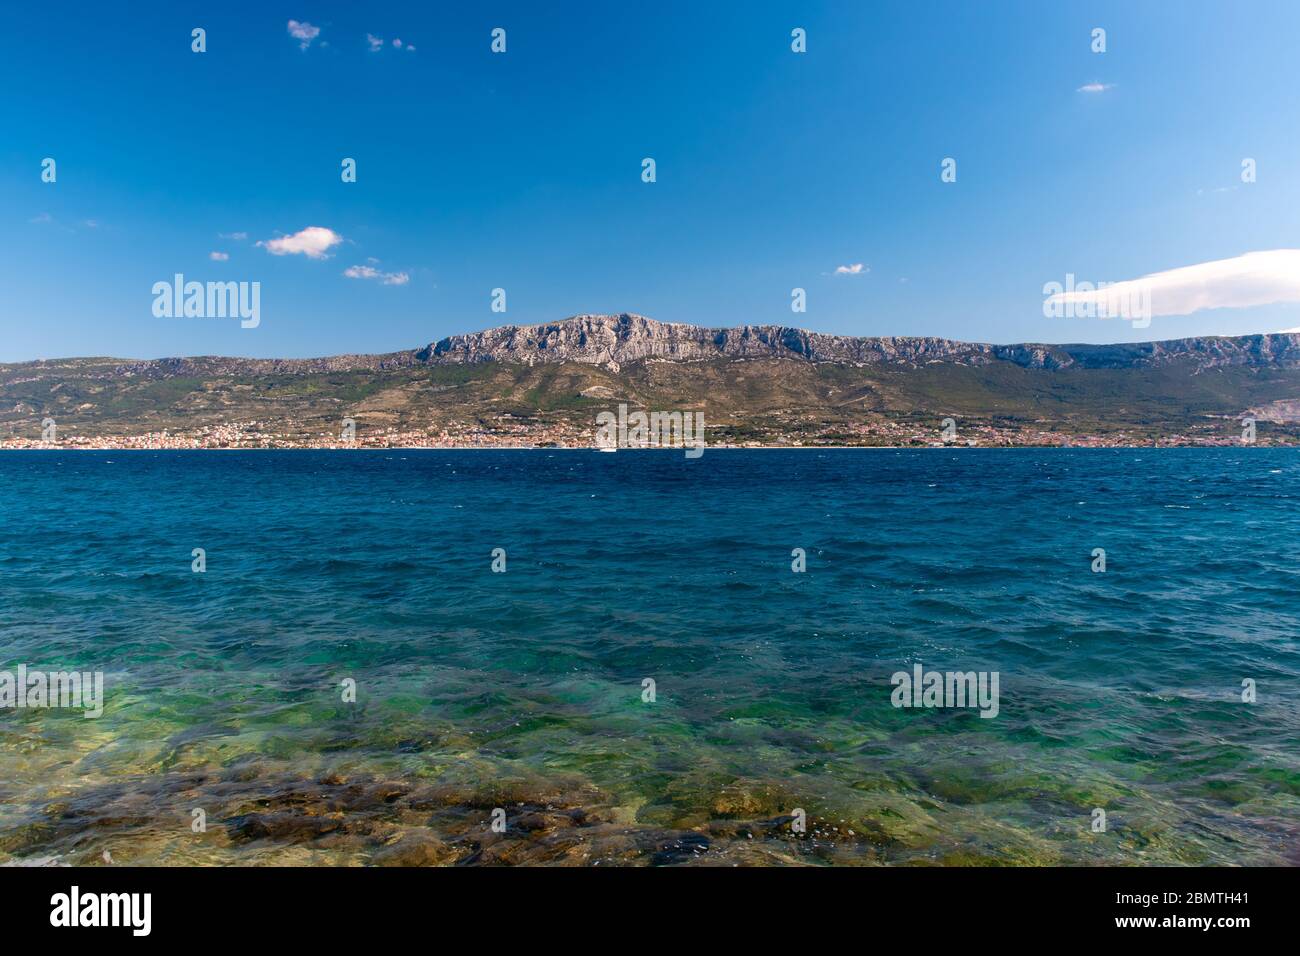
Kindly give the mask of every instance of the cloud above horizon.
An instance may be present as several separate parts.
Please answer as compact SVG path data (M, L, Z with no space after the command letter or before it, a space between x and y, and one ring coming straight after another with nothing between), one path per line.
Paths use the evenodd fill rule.
M328 258L327 251L343 241L343 237L327 227L309 226L292 235L256 242L257 246L266 248L269 253L277 255L301 254L313 259L321 259Z
M1300 249L1280 249L1247 253L1240 256L1177 268L1107 285L1101 289L1058 293L1049 297L1048 302L1088 304L1099 308L1129 296L1134 300L1149 295L1152 316L1186 315L1204 310L1222 308L1243 308L1289 302L1300 302Z
M209 259L213 261L225 261L229 260L229 254L221 251L213 251L209 253Z
M1114 88L1114 84L1109 84L1097 82L1091 82L1077 88L1076 92L1092 94L1098 94Z
M342 274L346 277L354 279L369 279L378 280L385 285L406 285L409 281L409 274L405 272L383 272L367 265L355 265L346 269Z
M384 38L367 32L366 37L369 52L374 53L381 52L385 44ZM399 38L395 38L390 42L393 48L407 52L415 52L416 48L413 44L405 43Z
M300 22L296 20L290 19L287 25L288 34L296 39L300 40L300 50L307 50L311 44L320 35L320 28L304 21Z
M836 268L834 272L835 275L859 275L870 271L869 267L864 266L861 262L848 265L841 265Z
M63 232L74 233L84 229L98 229L102 226L101 222L95 219L83 219L70 224L58 219L47 212L43 212L27 220L29 224L40 225L48 225Z

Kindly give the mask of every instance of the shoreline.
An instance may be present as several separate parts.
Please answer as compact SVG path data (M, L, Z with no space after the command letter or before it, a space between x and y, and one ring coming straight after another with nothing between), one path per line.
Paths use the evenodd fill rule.
M705 446L705 451L953 451L1102 450L1149 450L1265 448L1274 449L1300 449L1300 444L1198 444L1167 445L1127 444L1105 445L958 445L822 445ZM497 451L604 452L598 447L523 445L419 445L415 446L314 447L308 446L270 447L260 446L238 447L150 448L123 446L101 447L70 446L38 447L27 446L0 447L0 452L261 452L333 451L344 452L431 451ZM682 453L683 448L620 448L623 452L653 452Z

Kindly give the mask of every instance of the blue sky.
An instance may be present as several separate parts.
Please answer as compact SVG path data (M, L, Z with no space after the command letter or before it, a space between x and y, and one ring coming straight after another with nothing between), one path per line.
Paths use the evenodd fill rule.
M1265 250L1300 249L1300 3L847 3L465 4L397 3L146 3L8 7L0 34L0 362L73 355L148 357L187 354L303 356L410 349L453 333L619 310L703 325L780 324L854 335L933 335L976 341L1129 341L1300 327L1297 302L1157 315L1145 330L1116 319L1043 317L1043 284L1066 279L1114 282ZM261 324L253 330L225 318L155 318L151 286L180 272L188 279L261 282ZM319 255L273 254L275 240L316 226L342 238ZM341 158L357 159L357 183L340 181ZM507 53L490 52L492 28L507 29ZM807 312L791 313L791 288L807 289ZM791 52L790 30L807 30L807 53ZM207 52L191 52L191 28L207 30ZM957 182L940 182L943 158L957 159ZM489 310L495 287L507 290L507 313ZM641 182L642 158L655 158L657 182ZM43 158L57 160L57 182L41 182ZM1093 27L1106 29L1106 53L1091 52ZM1242 159L1256 160L1257 182L1241 182Z

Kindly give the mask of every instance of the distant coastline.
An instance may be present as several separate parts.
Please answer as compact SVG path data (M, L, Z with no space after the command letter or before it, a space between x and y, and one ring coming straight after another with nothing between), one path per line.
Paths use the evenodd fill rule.
M509 326L450 338L405 352L298 360L235 359L209 356L148 361L89 358L0 365L0 448L75 446L103 449L214 448L369 448L593 447L600 418L616 409L706 422L707 447L1122 447L1300 445L1300 334L1199 338L1117 345L990 345L920 337L854 338L769 325L712 330L626 314L575 317L540 326Z
M0 452L43 451L112 452L269 451L331 451L348 452L423 451L498 451L601 452L597 446L515 445L376 445L356 446L338 445L149 447L133 445L56 445L0 443ZM705 451L844 451L867 450L890 451L1009 451L1106 449L1125 450L1152 450L1210 448L1300 448L1300 443L1245 443L1221 441L1217 442L1143 444L1101 443L979 445L962 443L942 444L882 445L707 445ZM624 448L620 452L653 452L681 455L681 448Z

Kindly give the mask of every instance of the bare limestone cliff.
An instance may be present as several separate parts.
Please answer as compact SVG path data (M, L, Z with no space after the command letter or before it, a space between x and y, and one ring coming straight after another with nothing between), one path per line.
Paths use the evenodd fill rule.
M942 361L984 366L1000 360L1035 369L1156 367L1189 358L1203 367L1234 365L1300 368L1300 334L1257 335L1232 338L1208 337L1122 345L1065 345L968 343L932 337L857 337L822 334L792 327L748 325L725 330L662 322L625 312L618 315L579 315L558 322L529 326L505 326L481 332L447 337L415 353L417 361L432 363L518 362L529 365L551 362L578 362L605 366L615 371L629 363L646 360L688 362L727 358L775 358L854 365L889 363L913 366Z

